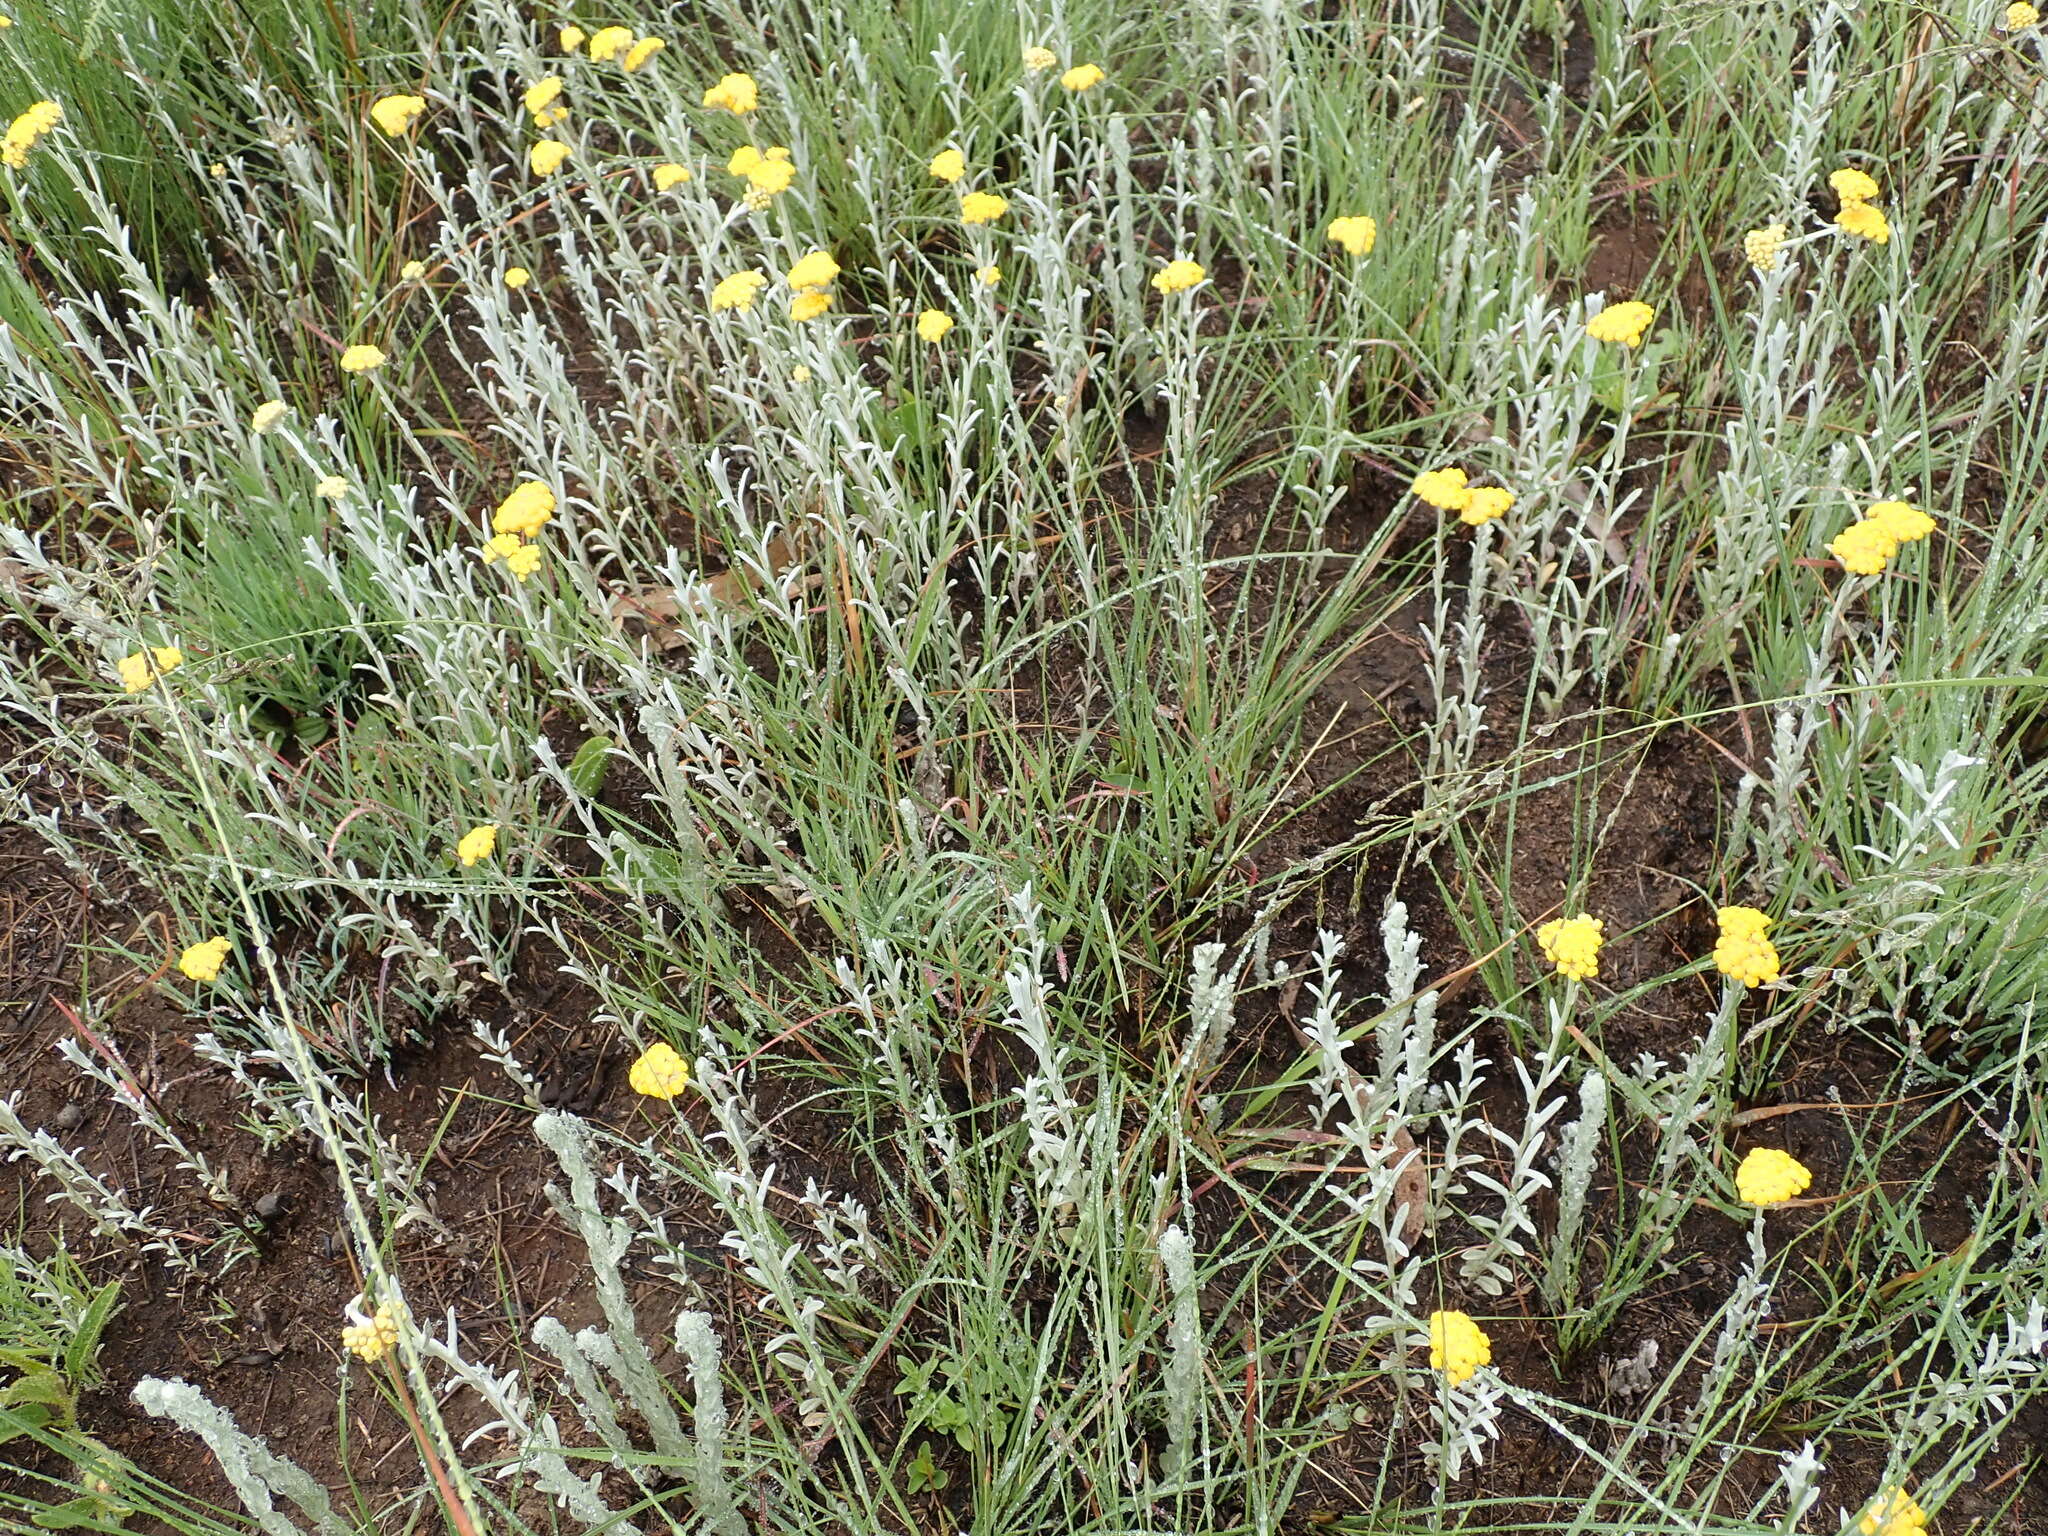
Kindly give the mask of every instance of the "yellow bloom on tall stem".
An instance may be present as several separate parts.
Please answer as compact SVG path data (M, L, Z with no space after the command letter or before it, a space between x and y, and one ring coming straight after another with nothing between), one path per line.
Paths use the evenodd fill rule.
M180 955L177 965L181 973L191 980L209 983L217 979L233 947L231 941L224 936L216 936L187 947Z
M1443 1373L1447 1385L1454 1387L1471 1378L1480 1367L1491 1362L1490 1340L1473 1318L1461 1311L1440 1309L1429 1316L1430 1366Z
M1743 252L1750 266L1759 273L1767 273L1777 269L1779 253L1788 232L1781 222L1760 228L1748 231L1743 237Z
M373 121L387 136L395 138L405 133L426 110L427 103L422 96L405 94L390 94L377 99L371 104L370 115Z
M711 295L710 306L713 311L737 310L743 313L750 311L757 296L768 280L765 274L758 271L750 270L733 274L719 281L714 287Z
M758 103L757 87L751 76L743 73L728 73L703 93L702 104L705 108L729 111L737 116L744 116L756 110Z
M692 180L692 174L686 166L673 162L655 166L653 173L653 181L658 192L666 192L675 186Z
M1869 203L1852 201L1843 203L1835 219L1836 225L1849 235L1880 245L1888 243L1891 231L1888 220L1882 211Z
M1801 1194L1812 1182L1811 1172L1800 1162L1781 1149L1757 1148L1748 1153L1737 1170L1735 1178L1738 1194L1743 1201L1760 1208L1783 1203Z
M1536 933L1539 947L1561 976L1581 981L1594 979L1598 972L1598 955L1604 943L1603 924L1601 919L1582 913L1573 917L1553 920L1542 925Z
M1850 573L1868 576L1880 574L1897 550L1899 541L1882 524L1872 521L1859 521L1846 529L1828 544L1827 548Z
M811 290L796 293L790 303L790 315L793 320L803 322L819 318L831 309L833 300L829 292Z
M1780 974L1780 959L1774 945L1764 936L1773 921L1759 909L1743 906L1731 906L1718 909L1717 920L1720 931L1713 953L1716 969L1746 987L1755 987L1777 979Z
M976 269L973 275L974 282L980 286L990 288L996 287L1001 281L1002 275L999 265L989 264Z
M531 275L528 269L522 267L514 266L504 272L502 280L508 289L518 290L530 283Z
M400 1313L396 1303L388 1300L379 1305L374 1314L365 1322L344 1327L341 1336L344 1349L366 1364L373 1364L386 1357L397 1345L400 1334Z
M665 41L657 37L647 37L634 44L627 52L622 62L622 67L625 72L635 72L647 63L666 46Z
M964 153L956 148L947 148L935 155L929 165L929 175L944 183L951 184L957 182L964 174L966 166Z
M368 344L356 344L345 349L341 354L338 365L343 372L355 374L370 372L382 367L386 360L386 355L378 347Z
M1478 486L1469 489L1464 507L1459 512L1460 521L1472 527L1481 526L1506 514L1512 507L1516 499L1515 492L1508 488L1495 486Z
M491 856L495 849L498 835L498 826L494 823L471 828L459 839L456 849L457 858L464 867L470 867Z
M1937 525L1935 519L1918 507L1901 500L1886 500L1873 504L1864 512L1863 521L1878 525L1899 543L1915 542L1930 535Z
M666 1101L674 1099L686 1089L690 1080L687 1062L664 1040L648 1048L632 1065L629 1071L629 1084L637 1093Z
M977 191L965 194L960 200L959 209L962 222L968 225L980 225L990 223L1002 217L1008 206L1005 198L991 193Z
M1172 260L1150 280L1153 288L1163 294L1172 294L1189 290L1203 282L1206 276L1205 270L1199 263L1185 259Z
M1338 245L1354 257L1370 254L1377 240L1377 222L1370 216L1358 215L1334 218L1327 228L1326 236L1329 241Z
M144 691L158 678L178 668L184 660L181 650L175 647L154 647L146 652L140 651L121 658L117 663L117 671L126 692L132 694Z
M574 54L579 50L588 36L582 28L572 25L566 25L559 30L558 41L564 54Z
M1026 46L1022 51L1022 63L1027 70L1033 73L1041 73L1057 64L1057 56L1053 51L1042 46Z
M926 309L920 313L916 325L917 335L926 343L938 344L954 326L954 320L944 312L934 309Z
M1845 167L1834 172L1828 178L1829 184L1843 203L1872 201L1880 195L1879 184L1867 173L1852 167Z
M528 113L539 114L562 94L563 84L559 76L547 76L525 90L522 97L523 106Z
M634 34L629 28L614 25L600 29L590 37L587 51L590 58L599 62L608 62L622 50L631 46Z
M570 147L561 141L544 139L536 142L529 150L529 166L533 175L543 177L551 175L558 171L571 155Z
M1452 511L1463 511L1469 502L1470 492L1467 486L1467 475L1465 469L1452 466L1421 472L1411 484L1411 493L1424 502L1441 510Z
M1093 63L1086 63L1069 69L1060 76L1060 85L1071 93L1081 93L1091 89L1106 78L1105 72Z
M1920 1536L1926 1529L1926 1513L1902 1487L1890 1486L1882 1490L1862 1515L1855 1529L1859 1536Z
M37 101L12 120L4 135L0 137L0 163L18 169L26 166L28 153L37 141L53 129L63 118L63 108L54 100Z
M2038 8L2028 0L2015 0L2007 8L2004 14L2004 30L2010 33L2016 33L2033 27L2039 23L2041 14Z
M814 249L792 266L786 276L786 281L792 289L801 291L826 287L836 279L841 269L829 253L822 249Z
M537 480L530 480L519 485L501 501L493 515L492 528L495 533L517 535L523 538L532 538L551 517L557 506L555 494L549 486Z
M1596 341L1615 343L1631 348L1638 347L1656 314L1650 305L1637 301L1627 301L1605 307L1587 322L1587 334Z

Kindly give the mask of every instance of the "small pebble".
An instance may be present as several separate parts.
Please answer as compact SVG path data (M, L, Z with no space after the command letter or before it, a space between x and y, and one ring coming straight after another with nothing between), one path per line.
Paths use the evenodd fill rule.
M55 1115L53 1123L55 1128L60 1131L73 1131L83 1123L84 1117L83 1111L75 1104L66 1103Z
M285 1210L285 1200L281 1191L273 1191L259 1198L253 1206L253 1213L257 1220L267 1223L274 1220Z

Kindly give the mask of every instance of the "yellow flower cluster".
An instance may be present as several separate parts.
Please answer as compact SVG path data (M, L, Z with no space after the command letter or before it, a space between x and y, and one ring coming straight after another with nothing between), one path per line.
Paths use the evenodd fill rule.
M260 404L252 414L250 422L250 434L259 436L267 434L278 424L290 409L280 400L273 399Z
M342 1330L341 1341L346 1350L364 1363L375 1363L390 1354L398 1342L400 1331L400 1310L396 1301L381 1302L367 1323L348 1325Z
M1007 200L1000 195L975 190L964 195L960 199L959 211L962 222L967 225L981 225L991 223L1003 216L1008 206Z
M1886 215L1873 204L1880 192L1879 184L1865 172L1852 168L1844 168L1831 173L1828 184L1837 194L1840 206L1834 221L1846 234L1881 245L1889 242L1890 228Z
M514 489L499 505L492 516L493 535L480 550L484 565L503 560L511 574L522 584L541 567L542 551L537 541L541 527L553 516L557 503L553 490L541 481L526 481Z
M690 1081L687 1063L667 1042L657 1042L635 1061L629 1071L629 1085L639 1094L663 1100L672 1100L684 1091Z
M1649 305L1636 300L1606 306L1587 322L1587 334L1596 341L1620 344L1629 348L1639 347L1648 328L1655 318L1655 310Z
M1767 273L1775 270L1778 264L1780 250L1786 240L1787 230L1783 223L1775 223L1768 226L1748 231L1743 237L1743 253L1750 266L1759 273Z
M492 855L497 845L498 827L495 823L472 827L459 839L456 848L456 855L463 867L471 867Z
M1937 526L1933 518L1918 507L1900 500L1887 500L1873 504L1858 521L1829 542L1828 549L1851 574L1876 575L1882 572L1901 545L1925 539Z
M815 249L799 260L786 275L786 280L793 293L790 308L791 319L801 322L818 318L830 310L833 300L828 288L841 271L833 256L821 249Z
M570 146L558 140L550 139L540 139L531 146L528 157L530 171L537 177L544 177L557 173L570 157Z
M1780 958L1774 946L1765 936L1773 920L1756 908L1745 906L1729 906L1717 910L1719 935L1712 955L1717 969L1746 987L1756 987L1777 979L1780 974Z
M529 270L523 267L515 266L509 268L504 272L502 280L508 289L517 290L526 286L532 280Z
M2016 33L2033 27L2039 23L2041 14L2038 8L2028 0L2015 0L2007 8L2004 14L2004 30L2010 33Z
M375 100L368 111L372 121L389 137L395 138L405 134L425 111L427 104L422 96L408 94L388 94Z
M1370 254L1376 242L1378 230L1376 221L1370 216L1357 215L1335 218L1328 226L1326 236L1329 242L1339 245L1350 255L1359 256Z
M1472 1377L1480 1367L1491 1362L1490 1339L1469 1314L1454 1310L1437 1310L1429 1316L1430 1366L1442 1372L1448 1385L1455 1387Z
M1442 510L1458 512L1461 522L1477 527L1502 516L1511 509L1516 498L1512 489L1494 486L1469 486L1465 469L1453 466L1422 472L1411 485L1411 492L1426 503Z
M532 117L533 125L538 129L548 129L565 120L568 115L567 105L557 102L563 88L560 76L547 76L523 92L522 104Z
M182 651L175 647L154 647L146 652L139 651L121 658L117 663L117 672L126 692L131 694L143 692L158 678L178 668L184 661Z
M1902 1487L1890 1486L1881 1491L1862 1515L1855 1529L1859 1536L1919 1536L1926 1528L1926 1514L1917 1503Z
M63 110L56 101L43 100L35 103L11 121L4 135L0 137L0 163L18 169L26 166L28 154L38 140L51 131L62 120Z
M382 367L386 360L386 355L378 347L368 344L356 344L345 349L340 356L339 366L343 372L355 374L370 372Z
M634 35L630 28L613 25L601 28L590 36L587 52L590 58L598 62L608 62L622 51L632 47Z
M919 314L916 324L916 330L919 337L927 343L938 344L954 326L954 320L941 310L927 309Z
M224 936L216 936L187 947L182 951L177 962L178 969L187 978L201 982L212 982L218 977L233 947L231 941Z
M726 163L728 173L746 180L748 187L745 200L749 207L758 209L766 206L770 199L787 189L794 179L795 169L787 146L772 146L764 152L749 143L738 148Z
M1168 295L1193 289L1206 279L1206 271L1199 263L1185 259L1176 259L1171 261L1151 279L1151 284L1156 291Z
M704 108L729 111L737 116L744 116L756 110L758 103L757 87L751 76L743 73L728 73L703 93L701 104Z
M1738 1195L1744 1201L1760 1208L1782 1203L1797 1196L1810 1186L1813 1176L1804 1165L1784 1151L1773 1148L1757 1148L1748 1153L1738 1168L1735 1176Z
M1602 920L1583 913L1572 917L1553 920L1542 925L1536 934L1539 947L1560 975L1577 980L1591 980L1597 976L1599 952L1604 943Z
M766 286L768 280L765 274L755 270L747 270L727 276L714 286L710 300L712 311L738 310L743 313L750 310L760 290Z
M928 166L929 174L937 180L950 185L958 182L965 173L966 165L964 153L956 148L947 148L935 155Z

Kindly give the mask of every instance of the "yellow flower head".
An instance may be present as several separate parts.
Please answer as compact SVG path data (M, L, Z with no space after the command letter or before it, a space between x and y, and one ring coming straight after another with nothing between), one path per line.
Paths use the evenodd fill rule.
M418 281L425 275L426 269L424 262L417 260L409 260L402 265L399 274L402 281Z
M400 1314L396 1302L387 1301L380 1304L371 1318L365 1322L344 1327L341 1337L344 1348L362 1362L373 1364L387 1356L396 1347L400 1334Z
M117 671L125 692L132 694L144 691L159 677L173 671L183 664L182 651L175 647L154 647L146 652L138 651L122 658L117 663Z
M692 180L692 173L686 166L673 162L660 165L654 168L653 179L657 191L665 192L678 185Z
M13 120L0 140L0 163L17 169L26 166L28 152L39 139L53 129L63 119L62 107L54 101L44 100L33 104Z
M2028 0L2015 0L2004 12L2004 30L2011 32L2023 31L2038 24L2041 14L2037 7Z
M753 269L733 274L719 281L713 289L710 304L713 311L738 310L745 313L750 310L761 289L765 287L768 280L765 274Z
M1430 1366L1443 1373L1447 1384L1454 1387L1471 1378L1479 1368L1491 1362L1490 1339L1466 1312L1440 1309L1429 1316Z
M560 141L549 139L542 139L533 144L529 151L529 166L533 175L543 177L551 175L558 171L571 155L570 147Z
M790 372L790 380L793 384L800 385L808 384L813 376L807 366L799 365Z
M788 188L794 180L795 168L786 149L777 146L754 164L746 174L749 185L747 200L750 206L761 207L770 199Z
M729 73L721 78L718 83L704 92L701 103L705 108L726 110L737 116L744 116L756 110L758 103L757 87L751 76L743 73Z
M274 429L288 412L288 407L280 400L273 399L260 404L251 415L250 430L253 435L263 435Z
M589 58L601 62L608 62L622 50L631 46L634 35L629 28L614 25L601 28L590 36L587 50Z
M532 538L551 517L558 505L555 495L549 486L537 480L530 480L519 485L497 506L492 519L493 532L501 534L511 533L524 538Z
M839 274L841 269L829 253L821 249L814 249L792 266L786 276L786 281L792 289L800 291L823 288L830 285Z
M973 279L977 285L989 288L995 287L1001 282L1002 276L1001 270L998 265L990 264L977 268L973 275Z
M383 367L387 357L378 347L368 344L357 344L344 349L339 360L339 366L343 372L355 374L370 372Z
M666 46L665 41L657 37L647 37L634 44L627 52L622 62L622 67L625 72L635 72L647 63Z
M1025 47L1022 52L1022 63L1027 70L1033 73L1040 73L1055 66L1058 62L1056 53L1049 49L1035 45Z
M936 344L942 341L955 324L954 320L941 310L927 309L920 313L916 323L916 332L924 342Z
M1060 85L1071 93L1080 93L1091 89L1106 78L1105 72L1093 63L1089 63L1071 67L1060 76Z
M947 148L935 155L929 165L929 175L944 183L951 184L957 182L964 174L966 166L964 153L956 148Z
M1516 497L1513 491L1504 487L1483 486L1469 488L1464 506L1459 513L1461 522L1476 527L1502 516L1513 507Z
M1744 257L1752 268L1761 273L1767 273L1776 269L1779 259L1779 253L1787 234L1786 226L1781 222L1746 232L1743 238Z
M1888 220L1882 211L1869 203L1849 201L1843 203L1834 223L1847 234L1880 245L1888 243L1891 231Z
M1468 488L1466 471L1458 467L1446 467L1420 473L1411 484L1411 491L1418 499L1441 510L1463 512L1469 504L1471 492Z
M497 844L498 827L495 823L470 828L459 840L456 849L456 854L463 867L470 867L491 856Z
M1637 301L1627 301L1605 307L1587 323L1587 332L1594 340L1602 342L1617 342L1630 348L1638 347L1656 314L1650 305Z
M665 1040L653 1045L634 1062L629 1071L629 1084L637 1092L646 1096L664 1100L672 1100L684 1091L690 1081L687 1063Z
M330 475L319 480L314 489L315 496L330 501L344 499L349 491L349 483L344 477L337 475Z
M1882 572L1891 558L1897 552L1898 540L1882 524L1874 521L1863 521L1851 525L1828 544L1827 548L1850 573L1872 577Z
M501 560L507 560L525 546L526 541L518 533L496 533L485 542L480 551L483 564L489 565Z
M1723 936L1748 937L1760 937L1773 925L1773 919L1759 909L1747 906L1737 905L1717 909L1716 922Z
M208 175L214 179L224 179L227 174L227 168L223 162L214 162L208 165Z
M1900 1486L1883 1488L1863 1514L1855 1528L1859 1536L1917 1536L1926 1529L1926 1515L1914 1499Z
M1856 168L1844 168L1831 173L1828 179L1829 184L1843 203L1871 201L1880 195L1879 185L1871 176Z
M424 112L428 103L419 95L391 94L379 98L371 104L370 115L374 123L389 137L397 137L405 133Z
M522 267L515 266L505 270L502 280L507 288L517 290L527 285L531 279L530 271Z
M215 936L185 948L177 961L178 968L187 978L201 982L211 982L217 979L233 947L231 941L224 936Z
M1885 500L1872 505L1864 514L1864 521L1876 524L1900 544L1915 542L1928 536L1936 527L1935 519L1918 507L1900 500Z
M1172 294L1189 290L1203 282L1206 276L1205 270L1199 263L1184 259L1174 259L1151 278L1151 287L1163 294Z
M547 76L523 92L522 101L527 112L539 114L561 95L563 84L559 76Z
M1377 240L1377 222L1370 216L1358 215L1341 217L1332 220L1326 231L1326 238L1354 256L1369 255Z
M520 547L509 552L505 557L506 567L521 585L540 568L544 552L538 543L523 543Z
M1719 908L1717 916L1720 932L1713 954L1716 969L1747 987L1760 986L1777 979L1781 972L1780 959L1774 945L1764 936L1773 921L1758 909L1745 906Z
M976 191L964 195L960 200L959 209L962 222L968 225L980 225L990 223L1003 216L1008 206L1005 198L991 193Z
M1597 976L1599 952L1604 943L1602 920L1583 913L1572 917L1549 921L1538 928L1537 939L1540 949L1559 974L1571 979L1590 980Z
M575 54L585 41L588 34L578 26L568 25L560 29L558 35L559 44L564 54Z
M1774 1148L1756 1148L1749 1152L1737 1169L1735 1177L1738 1194L1743 1201L1761 1208L1785 1202L1797 1196L1810 1186L1813 1176L1805 1166L1782 1150Z
M829 292L814 290L798 292L791 300L789 314L794 321L803 322L819 318L831 309L833 300Z

